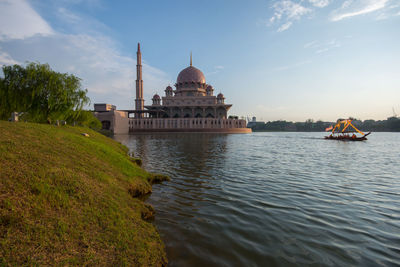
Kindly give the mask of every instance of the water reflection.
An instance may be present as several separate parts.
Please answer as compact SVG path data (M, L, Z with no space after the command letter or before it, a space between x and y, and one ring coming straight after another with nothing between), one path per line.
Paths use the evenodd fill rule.
M148 201L155 206L157 213L155 222L165 242L171 266L246 266L329 265L395 265L400 263L400 182L398 178L400 167L397 163L400 151L392 148L400 144L400 135L382 134L371 135L369 142L347 143L320 139L320 133L260 133L248 135L183 134L157 134L114 137L134 151L136 156L141 157L147 170L169 174L173 179L170 183L154 186L153 193Z
M141 158L146 169L155 172L159 172L171 175L175 178L178 174L180 179L174 179L174 183L186 186L176 188L178 195L181 190L194 192L191 196L197 200L201 200L203 189L206 190L211 187L207 184L214 179L212 168L215 166L221 166L224 162L228 144L229 135L223 134L215 134L193 133L187 134L183 133L167 134L138 135L121 135L115 136L116 140L128 146L129 150L134 151L135 156Z

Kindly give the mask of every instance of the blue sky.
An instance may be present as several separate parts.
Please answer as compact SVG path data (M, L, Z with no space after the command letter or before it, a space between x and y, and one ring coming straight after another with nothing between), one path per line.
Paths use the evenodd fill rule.
M392 108L400 114L400 0L316 0L236 1L232 0L196 1L165 1L45 0L0 0L0 64L23 64L28 61L47 63L57 71L72 73L80 77L93 102L106 102L115 104L122 109L133 108L137 41L141 43L144 67L144 85L146 104L151 104L150 98L155 92L162 94L168 84L173 85L180 70L188 66L190 51L193 51L193 64L205 73L207 82L213 85L217 93L224 93L226 101L233 104L230 114L242 116L254 116L263 121L282 119L296 121L303 121L309 118L333 121L340 117L352 116L363 119L384 119L392 115Z

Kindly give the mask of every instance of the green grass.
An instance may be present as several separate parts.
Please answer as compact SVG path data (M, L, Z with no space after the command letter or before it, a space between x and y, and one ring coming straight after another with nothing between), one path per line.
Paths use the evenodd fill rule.
M163 243L153 224L144 219L152 217L153 209L137 198L141 194L151 192L150 182L155 178L135 164L127 154L127 148L111 139L86 128L64 126L58 127L48 125L18 122L14 123L0 121L0 266L40 266L44 265L79 266L85 265L132 266L156 266L165 265L167 261ZM90 137L81 136L83 132L89 133Z

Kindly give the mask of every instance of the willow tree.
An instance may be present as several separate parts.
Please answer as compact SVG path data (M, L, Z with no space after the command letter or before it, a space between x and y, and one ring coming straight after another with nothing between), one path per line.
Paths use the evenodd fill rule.
M61 73L53 71L48 64L30 63L25 67L19 65L7 66L3 66L2 70L4 75L0 79L0 119L6 119L10 116L11 112L23 112L26 119L36 122L50 122L56 120L64 120L72 122L79 118L84 106L89 103L89 99L86 95L88 90L82 88L80 79L72 74Z

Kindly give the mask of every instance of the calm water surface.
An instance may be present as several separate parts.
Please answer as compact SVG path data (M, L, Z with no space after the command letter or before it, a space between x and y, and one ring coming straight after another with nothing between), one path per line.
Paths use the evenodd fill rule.
M391 266L400 265L400 133L372 133L367 142L344 142L320 139L324 133L255 133L240 135L200 134L159 134L120 136L114 138L132 149L136 156L142 158L146 170L168 174L173 181L152 187L154 192L148 200L157 211L155 222L166 245L170 266L302 266L306 265L325 266Z

